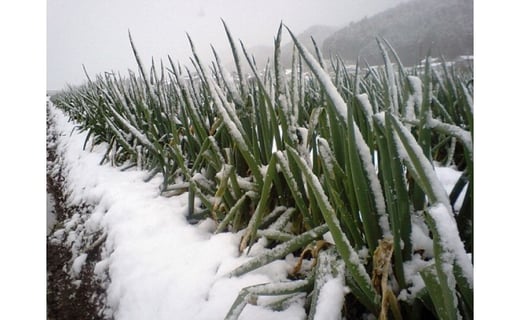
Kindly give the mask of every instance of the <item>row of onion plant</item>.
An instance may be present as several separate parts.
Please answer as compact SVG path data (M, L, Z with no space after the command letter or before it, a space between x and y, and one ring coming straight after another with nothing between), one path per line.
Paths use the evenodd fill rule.
M241 232L240 252L248 254L251 247L261 239L268 250L229 273L228 277L237 277L290 254L301 255L301 260L288 281L244 287L229 311L226 319L237 319L247 303L262 295L281 296L277 301L266 306L278 310L288 306L296 297L305 295L308 318L313 319L326 279L338 279L349 288L342 307L331 311L339 315L357 317L370 312L382 319L421 319L432 316L441 319L472 318L473 314L473 209L472 204L473 170L472 139L473 135L472 72L446 63L433 67L428 58L422 67L405 68L388 42L377 39L385 64L375 68L359 62L353 70L337 57L326 61L316 46L309 52L287 28L294 44L292 68L285 70L281 63L282 24L275 38L273 61L260 69L241 41L237 43L224 23L235 65L232 73L226 69L216 51L211 65L202 61L190 39L193 54L190 67L180 66L169 57L167 63L153 61L149 70L145 68L130 37L139 72L124 76L107 72L87 81L83 86L69 88L52 97L52 101L78 123L79 129L89 131L85 146L107 143L104 161L125 170L133 167L150 172L148 179L161 174L163 196L169 196L189 192L190 200L188 220L193 223L209 217L217 222L216 232ZM450 166L463 172L451 193L447 194L435 173L435 166ZM431 248L414 239L413 229L424 230ZM329 231L333 241L325 242L322 237ZM301 262L315 258L313 265Z

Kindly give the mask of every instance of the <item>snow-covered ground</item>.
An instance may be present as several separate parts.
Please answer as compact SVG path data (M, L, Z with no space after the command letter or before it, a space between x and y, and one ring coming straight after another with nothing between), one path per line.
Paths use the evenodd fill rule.
M107 237L102 252L102 260L97 263L95 273L104 280L109 275L107 291L108 314L113 314L116 319L223 319L237 296L241 288L255 284L284 280L296 262L295 258L289 257L284 261L276 261L264 267L238 278L230 278L225 275L249 259L245 256L239 256L238 249L240 234L224 233L213 235L214 223L208 220L198 225L189 225L185 218L187 211L187 194L170 198L159 196L160 176L147 183L143 182L146 172L129 170L125 171L106 165L99 165L107 146L98 146L91 150L81 150L87 133L80 133L61 111L51 106L49 111L54 119L57 136L57 153L62 160L61 164L70 205L89 204L93 206L92 212L89 216L75 215L52 235L57 239L64 239L71 245L75 259L71 266L71 275L79 274L86 257L85 248L96 240L92 235L101 230ZM259 306L248 305L243 311L241 319L304 319L303 298L284 311L274 312ZM251 249L252 254L265 250L258 246Z
M77 213L53 234L54 241L66 241L72 248L74 259L70 266L70 273L73 277L79 274L87 256L86 249L100 237L107 236L102 251L102 258L95 267L95 274L105 281L107 296L106 315L125 320L140 319L223 319L242 288L255 284L286 280L297 259L291 255L284 260L275 261L266 266L237 278L229 278L226 274L251 258L238 253L238 248L241 234L224 233L214 234L215 224L209 219L197 225L191 225L186 221L188 194L167 198L159 195L159 188L162 181L159 175L145 184L146 172L135 170L122 171L109 165L99 165L106 150L106 145L83 148L86 133L80 133L62 112L50 104L50 114L54 122L54 129L57 135L56 148L65 182L65 192L68 196L69 205L89 204L93 207L90 214ZM297 299L284 311L276 312L262 307L261 302L256 306L248 304L241 315L241 319L305 319L304 298ZM460 173L448 168L437 169L437 175L449 193ZM322 301L336 301L339 290L324 290L332 295ZM250 256L266 250L258 243L251 249ZM416 228L414 234L416 244L420 243L421 232ZM431 240L422 234L425 247L431 247Z
M47 194L47 200L46 204L47 212L47 235L49 235L52 231L53 227L56 222L56 218L54 210L54 206L55 206L53 197L48 193Z

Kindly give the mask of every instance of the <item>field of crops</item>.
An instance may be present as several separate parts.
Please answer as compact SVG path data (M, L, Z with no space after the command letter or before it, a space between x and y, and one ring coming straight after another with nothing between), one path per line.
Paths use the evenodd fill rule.
M370 68L361 62L352 71L339 59L326 59L315 47L312 53L302 46L289 30L281 25L275 40L273 61L260 71L242 43L237 43L226 29L235 64L234 72L226 71L216 51L210 65L199 59L194 44L191 67L180 66L171 59L145 68L131 39L139 71L126 76L110 73L90 77L85 85L62 91L52 96L52 102L88 133L83 148L103 143L109 145L101 163L109 163L123 171L135 168L147 171L146 181L161 177L161 196L168 197L189 193L188 221L194 225L211 217L217 224L215 233L242 233L238 251L245 255L261 240L266 250L230 272L226 277L238 277L292 254L301 257L288 280L242 288L225 319L237 319L247 304L254 304L258 296L279 296L265 308L284 309L294 296L305 295L305 310L309 319L322 318L325 303L335 291L339 302L327 304L329 316L357 318L369 313L381 319L473 319L473 75L471 69L445 63L433 67L429 60L420 68L404 68L389 42L377 40L385 65ZM279 60L282 34L288 34L294 42L292 70L284 70ZM441 167L461 172L450 193L446 192L436 172Z

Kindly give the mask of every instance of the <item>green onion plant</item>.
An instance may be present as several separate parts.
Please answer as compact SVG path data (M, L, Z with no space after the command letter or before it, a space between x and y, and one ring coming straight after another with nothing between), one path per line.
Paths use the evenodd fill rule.
M167 63L153 61L147 70L130 35L130 41L139 71L123 76L109 71L91 78L82 86L69 88L52 97L52 101L78 123L80 129L88 132L84 147L105 143L108 149L102 161L125 170L134 167L164 179L160 190L165 197L189 192L189 222L194 223L210 217L219 225L215 232L243 232L239 252L246 255L259 238L265 238L270 249L229 273L228 277L237 277L290 254L298 255L329 231L333 242L313 256L317 261L310 270L300 270L285 282L264 284L242 289L225 319L236 319L246 305L260 295L279 295L281 300L265 307L281 310L294 296L304 295L309 319L313 318L324 281L338 278L349 290L338 316L360 317L370 313L382 319L473 318L473 138L473 100L472 71L446 62L435 66L428 57L424 65L405 69L391 45L383 39L376 39L384 61L384 66L363 66L360 62L352 69L339 58L325 59L316 44L310 51L287 29L293 42L292 67L287 73L280 61L284 26L280 25L274 41L273 63L260 70L244 44L236 41L223 21L236 70L228 71L214 49L214 62L208 65L199 58L193 41L188 37L193 53L190 66L179 66L170 56ZM449 195L434 172L438 166L448 166L463 172ZM423 230L434 250L420 246L414 230Z

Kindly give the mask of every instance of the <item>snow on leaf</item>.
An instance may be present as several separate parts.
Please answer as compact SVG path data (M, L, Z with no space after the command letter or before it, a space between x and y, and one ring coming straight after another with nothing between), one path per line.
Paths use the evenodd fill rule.
M325 283L321 289L319 298L314 319L319 320L329 320L341 319L341 309L343 305L344 299L344 286L343 279L337 278L333 278Z
M359 154L361 160L368 179L370 188L375 200L376 212L379 217L378 222L384 236L388 237L391 235L382 188L379 182L370 152L370 149L366 143L357 125L353 122L354 137ZM334 85L331 78L304 46L299 43L295 36L291 33L294 41L301 54L321 84L340 118L348 127L348 109L347 105Z
M450 209L441 203L438 203L428 209L428 213L434 221L436 226L444 253L443 255L443 259L446 263L445 269L451 269L450 264L456 263L462 269L463 275L471 287L473 283L473 266L464 248L464 245L461 239L458 231L456 222L452 214Z

